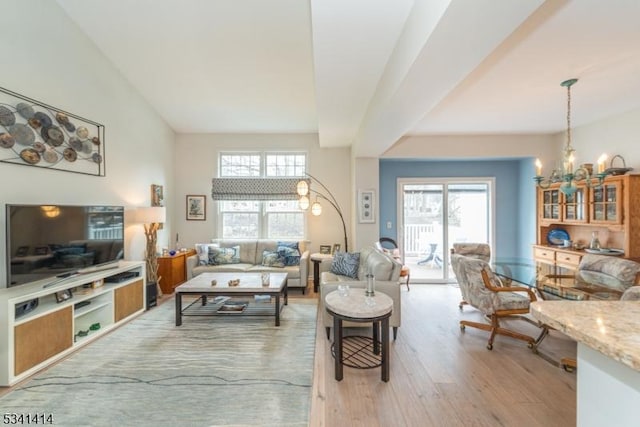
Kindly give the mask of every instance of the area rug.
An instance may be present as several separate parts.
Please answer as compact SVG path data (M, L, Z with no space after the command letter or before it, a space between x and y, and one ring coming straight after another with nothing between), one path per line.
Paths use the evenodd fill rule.
M53 414L53 425L70 426L177 426L261 425L266 426L307 426L309 417L315 341L317 301L290 298L281 315L281 326L275 327L273 317L252 317L237 315L214 317L184 317L182 326L175 327L174 300L169 300L75 353L71 356L0 398L0 407L5 413L38 414Z

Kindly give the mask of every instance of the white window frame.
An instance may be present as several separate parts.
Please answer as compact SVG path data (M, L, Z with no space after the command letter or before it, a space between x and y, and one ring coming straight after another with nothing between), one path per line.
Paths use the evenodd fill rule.
M231 151L219 152L218 159L218 172L219 177L263 177L267 178L280 177L303 177L306 171L308 157L306 152L296 151L247 151L243 152ZM269 212L267 208L267 201L258 201L258 235L244 238L280 239L284 240L297 239L305 239L307 235L307 222L305 212L299 209L299 208L285 211ZM302 220L302 234L296 237L278 236L270 235L269 222L269 216L284 213L300 213ZM222 164L224 156L260 156L259 169L259 175L237 175L229 174L223 175L223 168ZM272 174L267 175L267 158L270 156L281 156L286 156L293 155L300 156L304 156L304 166L293 166L295 172L300 172L300 175ZM220 200L217 204L218 219L217 234L223 238L241 238L232 236L225 236L224 229L224 222L223 217L232 213L234 211L224 211L223 208L225 202Z

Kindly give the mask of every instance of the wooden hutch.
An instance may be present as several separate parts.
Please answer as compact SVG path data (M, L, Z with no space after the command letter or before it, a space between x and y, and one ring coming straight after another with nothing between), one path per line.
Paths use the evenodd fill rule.
M547 189L537 188L537 229L536 244L533 249L535 260L555 269L576 269L585 251L576 249L575 245L581 245L588 249L593 232L597 231L601 247L620 249L624 251L623 257L640 262L640 175L627 175L607 176L601 186L589 188L584 181L577 181L577 191L569 196L560 191L560 182L552 184ZM549 231L559 228L567 231L574 247L568 248L551 245L547 238Z

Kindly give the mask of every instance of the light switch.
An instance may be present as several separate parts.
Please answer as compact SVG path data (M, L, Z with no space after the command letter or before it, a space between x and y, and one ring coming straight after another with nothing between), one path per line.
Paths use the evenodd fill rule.
M387 229L391 229L392 227L392 223L391 221L387 221L386 226Z

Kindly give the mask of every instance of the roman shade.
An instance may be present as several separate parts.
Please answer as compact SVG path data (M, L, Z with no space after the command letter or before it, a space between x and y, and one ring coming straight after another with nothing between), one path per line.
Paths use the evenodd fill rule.
M212 200L297 200L299 197L297 193L297 184L303 178L212 178Z

